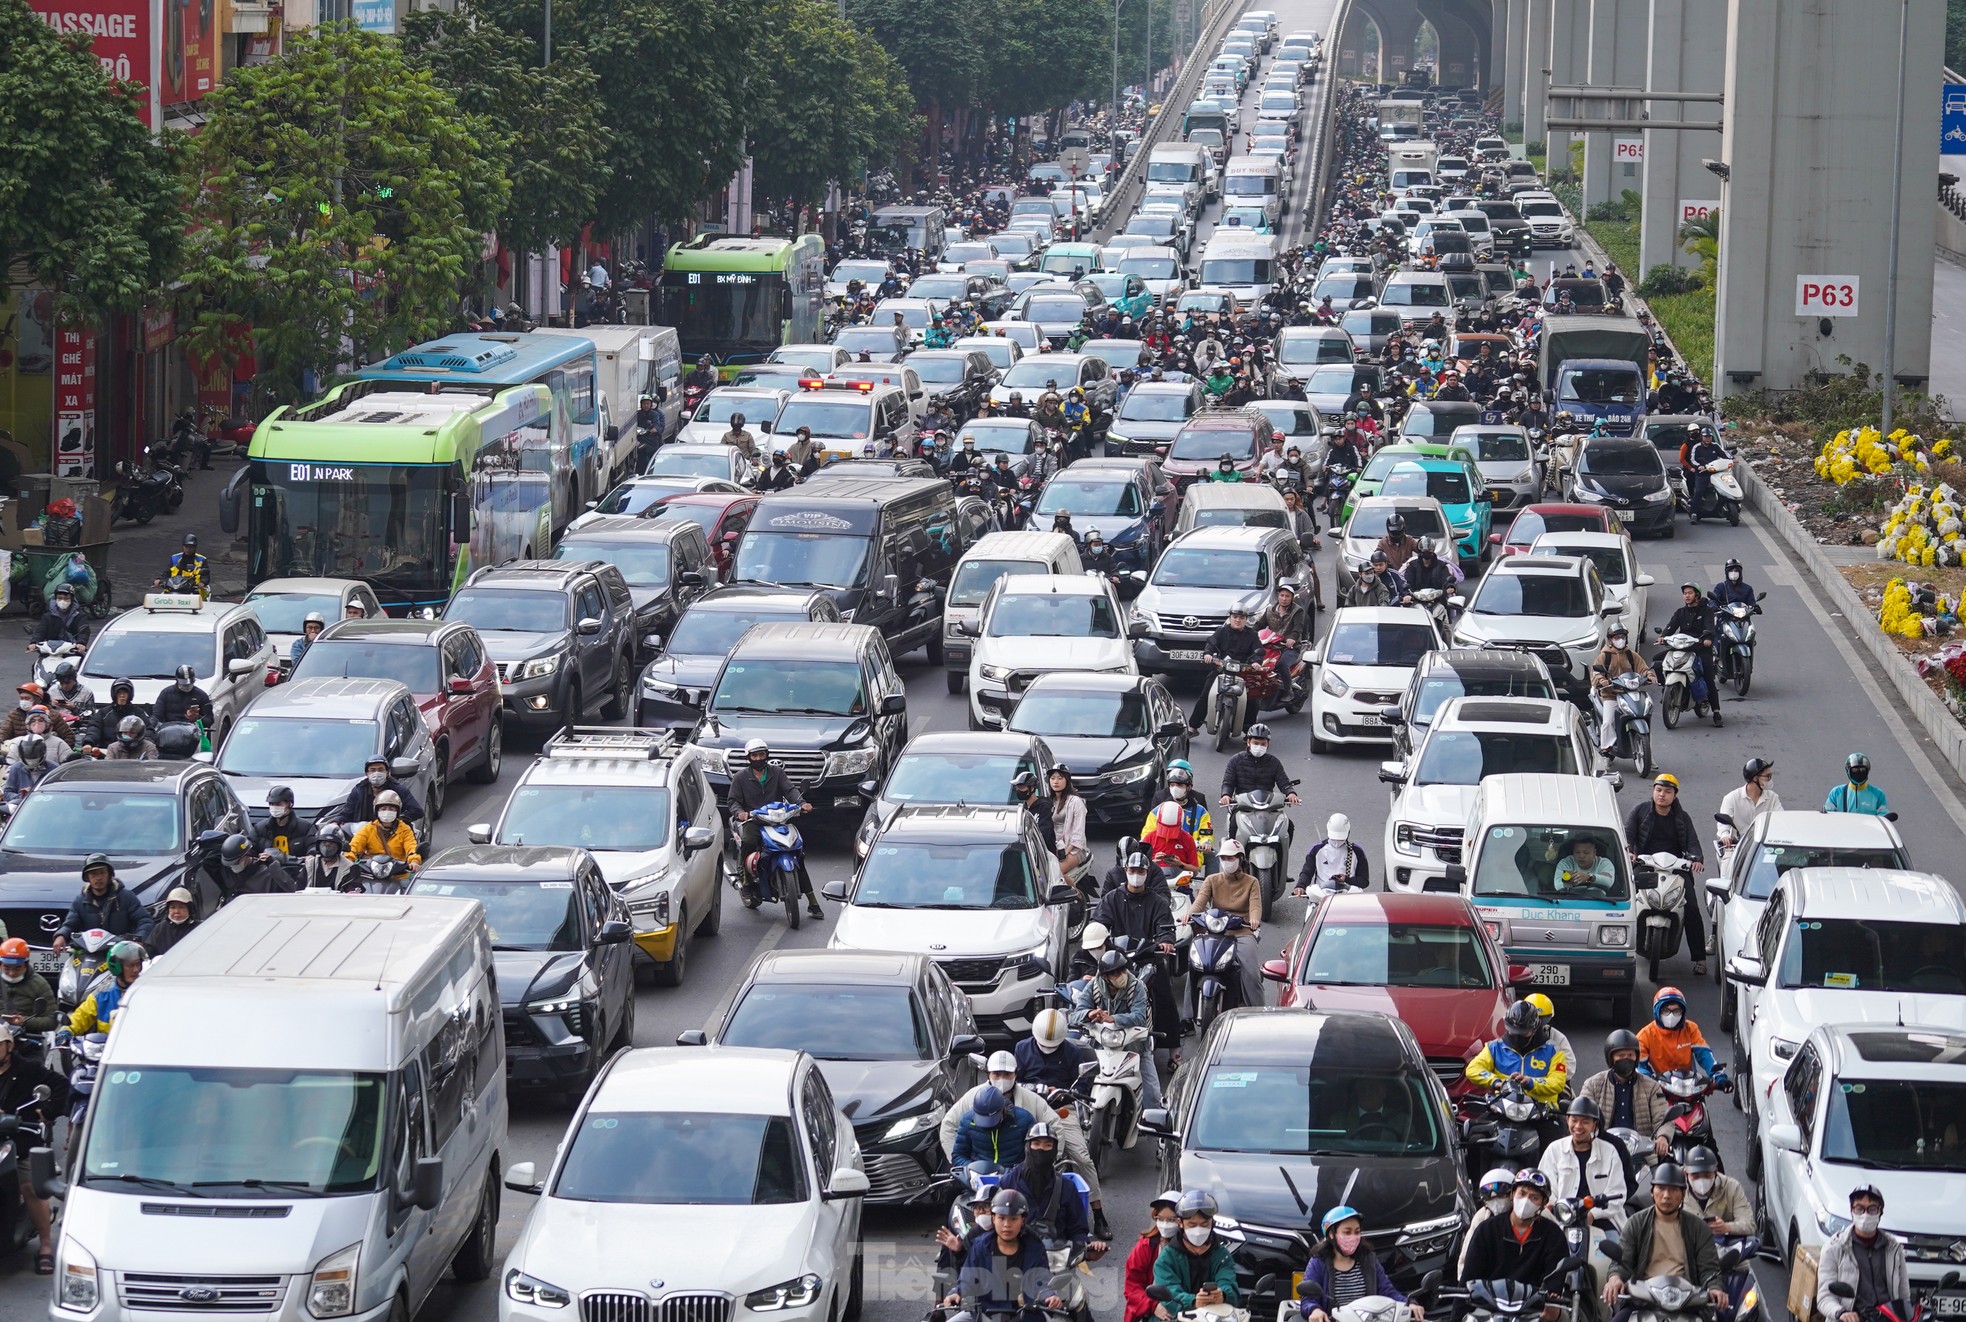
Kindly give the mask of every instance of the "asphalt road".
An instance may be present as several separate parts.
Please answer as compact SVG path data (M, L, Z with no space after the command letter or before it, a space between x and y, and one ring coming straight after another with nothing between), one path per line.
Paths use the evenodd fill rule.
M1946 772L1868 671L1842 630L1751 517L1741 528L1680 525L1678 539L1641 544L1641 565L1656 577L1653 618L1663 620L1679 580L1714 583L1729 556L1742 560L1750 580L1768 591L1755 688L1747 701L1727 701L1724 730L1693 722L1656 734L1658 760L1680 778L1688 810L1704 825L1749 756L1776 757L1776 787L1792 808L1819 804L1849 751L1861 748L1873 758L1875 782L1888 790L1914 861L1938 868L1959 847L1966 789ZM709 1023L754 957L776 946L822 947L831 931L830 918L790 933L781 917L730 905L721 934L696 944L685 987L638 991L636 1046L670 1046L679 1032ZM1275 748L1304 779L1304 806L1293 812L1299 841L1315 839L1330 812L1345 812L1376 865L1388 798L1376 778L1377 750L1309 755L1307 715L1273 720ZM925 1311L932 1230L943 1208L869 1213L865 1223L867 1316L875 1322L911 1322ZM1115 1229L1117 1251L1096 1267L1090 1297L1097 1317L1119 1316L1119 1265L1146 1221L1146 1201L1157 1189L1155 1151L1145 1143L1112 1157L1104 1205ZM506 1162L549 1162L570 1114L565 1103L522 1097L514 1103ZM516 739L507 747L512 766L498 786L457 785L437 836L439 846L464 842L466 825L492 819L531 749ZM916 652L902 659L915 731L964 727L964 700L946 695L941 673ZM1612 1028L1601 1005L1559 999L1557 1024L1569 1033L1586 1074L1599 1067L1602 1038ZM478 1286L441 1285L422 1317L480 1321L496 1314L496 1277ZM0 1318L43 1316L49 1287L20 1257L0 1279ZM851 875L850 820L810 828L816 883ZM1718 1040L1715 984L1695 977L1684 953L1662 971L1688 993L1693 1015ZM1284 29L1327 29L1334 0L1275 0ZM1287 900L1265 925L1263 957L1275 954L1303 920L1303 901ZM1728 1168L1741 1171L1744 1130L1737 1112L1722 1105L1714 1111ZM515 1239L532 1199L507 1193L497 1236L501 1257ZM1199 748L1191 759L1210 794L1219 782L1222 757ZM1327 585L1333 574L1328 548L1317 557ZM1620 797L1627 805L1646 790L1631 784ZM1109 859L1113 840L1108 834L1094 844Z

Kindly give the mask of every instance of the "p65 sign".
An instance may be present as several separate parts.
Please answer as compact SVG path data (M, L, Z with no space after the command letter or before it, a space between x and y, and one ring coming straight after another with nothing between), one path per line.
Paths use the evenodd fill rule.
M1852 275L1799 275L1797 279L1795 313L1799 317L1855 317L1859 315L1859 277Z
M1680 199L1679 204L1679 223L1683 225L1694 221L1706 219L1719 209L1720 205L1718 201L1709 201L1693 199Z
M1644 156L1644 137L1615 137L1613 141L1613 158L1615 163L1630 164L1642 163Z

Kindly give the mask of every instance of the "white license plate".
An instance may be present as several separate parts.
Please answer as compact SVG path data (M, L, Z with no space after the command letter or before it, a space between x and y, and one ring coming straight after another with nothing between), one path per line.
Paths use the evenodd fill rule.
M1362 726L1371 727L1383 726L1384 722L1383 717L1376 713L1361 714L1358 721Z
M1539 986L1567 986L1571 984L1571 967L1566 965L1542 964L1531 964L1532 983Z
M1172 660L1181 661L1191 661L1198 662L1202 660L1203 654L1202 650L1175 649L1170 650L1168 654Z
M1958 1293L1934 1294L1931 1298L1931 1307L1934 1315L1940 1317L1966 1317L1966 1294Z
M63 956L51 950L31 950L30 966L36 973L58 973L63 965Z

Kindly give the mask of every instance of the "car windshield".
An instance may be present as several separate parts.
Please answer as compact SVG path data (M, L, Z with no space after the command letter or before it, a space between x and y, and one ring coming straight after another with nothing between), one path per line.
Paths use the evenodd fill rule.
M888 264L884 261L849 259L837 263L829 278L842 284L855 280L874 285L878 285L884 281L888 273Z
M1437 437L1444 441L1458 427L1476 419L1477 409L1471 405L1459 409L1446 405L1427 405L1413 408L1401 425L1402 435L1411 438Z
M856 355L865 352L876 361L890 359L898 355L902 347L891 326L866 325L842 327L833 337L834 346Z
M1299 980L1304 984L1429 987L1489 990L1495 989L1494 973L1474 927L1387 923L1346 924L1328 921L1320 926Z
M1055 593L1017 593L1000 596L991 611L987 633L990 637L1043 637L1116 639L1120 636L1119 625L1111 600L1104 596Z
M1021 845L979 844L935 844L879 838L862 868L851 902L860 907L964 910L1037 908L1041 900L1025 849Z
M965 297L968 289L967 280L960 274L938 274L918 277L909 284L908 292L910 297L929 299L944 303ZM955 260L950 254L944 253L951 260Z
M378 722L374 719L271 718L254 716L249 712L239 719L222 745L217 765L222 772L239 776L276 777L287 775L352 779L361 776L366 760L378 751Z
M639 515L666 498L690 490L694 484L687 479L671 479L667 481L623 483L612 490L594 507L593 514Z
M1015 801L1010 782L1020 772L1041 770L1029 755L1002 753L904 753L880 791L882 798L899 803L924 804L1008 804Z
M498 844L577 847L598 851L646 851L660 848L668 840L669 790L647 785L544 784L523 784L512 795L498 829Z
M1137 214L1129 221L1124 232L1128 234L1156 237L1167 237L1177 232L1178 220L1176 216L1166 213L1153 213Z
M908 366L914 368L921 382L935 384L958 384L964 380L968 362L964 356L934 356L912 355L906 360Z
M1264 403L1250 406L1269 420L1275 432L1286 439L1286 451L1295 448L1301 450L1301 444L1293 438L1301 437L1315 439L1319 432L1317 415L1310 407L1283 403Z
M1437 283L1408 283L1396 281L1389 283L1382 293L1381 303L1388 306L1406 306L1447 308L1452 303L1450 290L1444 281Z
M1052 479L1044 488L1035 509L1037 514L1053 514L1063 512L1092 517L1136 517L1143 513L1141 497L1136 484L1122 476L1103 479L1095 477L1075 478L1067 474Z
M1429 496L1444 505L1464 505L1472 502L1473 496L1465 473L1430 469L1400 470L1396 468L1385 480L1379 494L1389 496Z
M1611 829L1497 825L1488 827L1473 880L1474 896L1528 897L1546 905L1573 898L1583 900L1622 900L1628 897L1625 851L1620 834Z
M1618 477L1663 476L1663 469L1656 448L1646 443L1608 445L1601 443L1587 444L1579 451L1578 470L1582 475Z
M482 632L507 631L537 633L557 633L566 629L570 598L557 592L500 589L482 587L458 592L445 609L444 618L465 620Z
M88 651L83 669L90 675L128 677L134 679L171 679L178 665L188 662L202 673L210 663L213 641L211 634L145 630L140 628L116 628L112 626L97 635Z
M1445 535L1446 527L1435 507L1405 507L1374 504L1360 506L1345 527L1344 536L1349 539L1363 539L1376 540L1385 534L1388 520L1393 513L1403 516L1406 532L1417 538Z
M1323 365L1304 375L1303 382L1306 393L1312 395L1337 395L1348 396L1353 392L1358 380L1356 369L1348 365Z
M1288 365L1298 365L1337 362L1350 363L1353 357L1352 347L1343 335L1325 336L1298 336L1286 338L1280 347L1279 362Z
M483 906L494 950L572 952L584 949L579 906L573 884L568 881L473 881L462 883L439 880L417 880L410 893L477 901Z
M1039 323L1076 323L1086 315L1087 307L1085 299L1078 294L1062 295L1033 296L1025 304L1020 314L1024 319Z
M957 435L957 449L961 449L965 441L973 440L978 451L1019 455L1030 453L1035 448L1031 422L1021 419L998 420L974 420L964 425Z
M1903 1080L1870 1078L1836 1080L1830 1091L1821 1144L1821 1160L1830 1163L1843 1163L1874 1169L1966 1173L1966 1136L1962 1135L1961 1117L1966 1115L1966 1084L1939 1079Z
M863 537L813 533L769 532L754 528L747 530L739 543L732 579L790 586L822 586L844 588L862 587L867 571L869 540Z
M1781 875L1792 869L1806 867L1908 868L1909 860L1902 850L1887 848L1857 848L1822 845L1771 844L1765 843L1756 848L1746 876L1745 894L1748 899L1765 900L1770 897Z
M832 984L806 985L766 983L753 985L733 1011L730 1020L718 1036L718 1045L769 1049L803 1051L820 1060L859 1061L923 1061L931 1058L929 1029L919 1005L906 987L857 987Z
M858 395L845 399L828 399L809 393L789 399L772 425L774 434L790 436L802 426L808 428L815 438L853 440L866 440L870 433L872 406L870 397Z
M1246 589L1267 587L1269 583L1269 566L1266 557L1259 552L1175 546L1164 553L1154 570L1153 581L1158 586Z
M958 565L946 601L949 606L979 606L990 589L999 579L1012 574L1043 574L1051 572L1051 566L1045 563L1021 560L965 559Z
M1049 384L1062 392L1078 384L1078 366L1076 361L1063 362L1044 355L1035 355L1021 360L1007 371L1000 382L1001 386L1008 389L1032 392L1031 400ZM1081 313L1084 303L1080 299Z
M1194 411L1193 393L1185 389L1178 391L1152 391L1136 388L1123 400L1117 415L1119 421L1183 422L1192 416Z
M1593 612L1582 578L1572 574L1513 574L1496 573L1485 576L1470 608L1476 614L1499 617L1547 617L1573 619L1589 617Z
M718 713L835 716L864 715L866 706L861 670L856 662L797 661L784 659L752 660L736 657L726 664L710 706Z
M1427 725L1445 702L1455 697L1526 697L1551 699L1555 696L1550 684L1541 680L1527 680L1512 676L1505 678L1478 677L1468 681L1457 673L1449 672L1441 676L1423 681L1416 699L1411 720L1414 725Z
M1169 459L1215 463L1225 456L1238 463L1249 460L1256 452L1256 435L1253 429L1239 426L1229 427L1190 426L1183 428L1173 441L1169 455Z
M645 470L646 475L658 476L662 475L723 478L727 480L732 477L732 465L729 453L723 447L716 451L692 450L677 446L668 446L658 451Z
M819 372L830 370L834 365L837 355L833 346L802 346L794 345L780 347L771 354L768 361L795 365Z
M749 396L723 391L712 391L699 404L690 421L697 424L713 423L728 424L733 414L743 414L747 420L747 426L775 413L778 406L774 398L762 396ZM710 475L723 477L727 474L719 472Z
M1174 280L1180 277L1180 264L1174 257L1156 256L1122 258L1117 268L1123 274L1137 276L1144 280Z
M343 607L340 593L255 593L245 598L245 604L251 606L266 632L280 634L302 634L306 615L311 612L320 612L326 621L331 622L341 618Z
M1561 735L1437 730L1428 739L1411 783L1475 786L1487 775L1518 773L1575 775L1590 773L1578 767L1571 740Z
M1102 340L1085 343L1081 351L1106 363L1110 369L1116 372L1136 368L1146 347L1143 341L1123 340Z
M1149 737L1148 705L1143 694L1137 692L1057 691L1040 690L1027 694L1019 703L1007 725L1011 731L1057 737L1120 738L1132 739Z
M783 1116L665 1111L608 1112L591 1109L580 1122L550 1194L553 1198L581 1202L654 1205L764 1205L803 1202L810 1195L791 1120Z
M1624 553L1619 548L1596 545L1574 545L1551 544L1538 546L1535 553L1587 559L1596 567L1601 582L1607 585L1623 585L1629 581Z
M1545 532L1607 532L1605 516L1595 513L1546 513L1527 511L1518 516L1511 526L1507 540L1512 545L1530 545Z
M195 1197L278 1197L338 1195L373 1190L387 1173L385 1104L389 1084L383 1074L339 1071L151 1066L104 1071L92 1097L81 1183L107 1189L180 1189ZM198 1142L185 1142L186 1117L197 1117Z
M667 655L726 655L749 627L759 622L800 621L810 618L806 610L774 610L707 608L699 606L685 611L664 649Z
M1473 433L1457 433L1454 443L1468 446L1475 451L1479 462L1528 462L1531 456L1530 444L1526 435L1510 432L1477 432Z
M558 560L601 560L617 566L628 585L659 589L668 585L671 571L671 549L669 543L640 540L614 540L591 537L574 537L561 542L552 558Z
M1332 665L1407 667L1416 665L1422 656L1439 645L1431 626L1418 623L1347 620L1338 622L1326 639L1323 661Z
M1785 946L1777 977L1780 987L1966 995L1966 925L1850 919L1801 919L1794 920L1795 932Z
M1370 1157L1397 1157L1436 1153L1442 1148L1442 1135L1436 1123L1436 1108L1419 1076L1404 1074L1353 1074L1299 1064L1261 1065L1224 1063L1211 1066L1196 1090L1197 1100L1187 1133L1187 1150Z
M179 800L172 794L122 792L108 786L80 788L46 786L24 797L0 840L0 849L13 853L83 855L100 851L119 856L165 854L179 847Z
M397 680L418 695L434 695L439 687L437 647L420 641L415 644L391 644L355 638L325 638L311 645L292 674L291 681L315 678L364 678Z
M1205 284L1223 286L1236 286L1271 283L1272 278L1272 261L1268 258L1204 258L1200 267L1200 278Z

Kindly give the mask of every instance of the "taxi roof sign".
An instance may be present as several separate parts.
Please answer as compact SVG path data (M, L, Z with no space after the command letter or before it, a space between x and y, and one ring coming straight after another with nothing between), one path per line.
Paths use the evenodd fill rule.
M161 611L184 612L199 612L205 602L199 594L162 593L145 593L142 599L142 605L145 610L153 613Z

